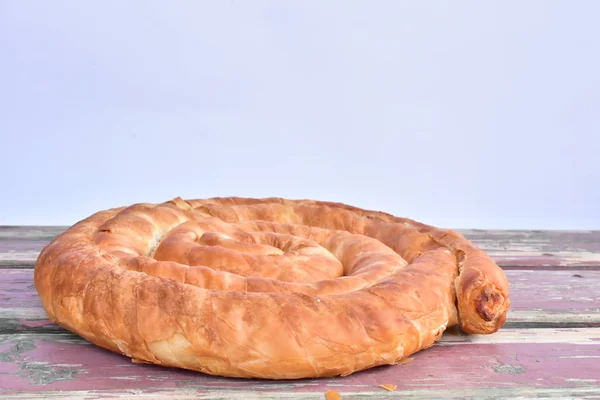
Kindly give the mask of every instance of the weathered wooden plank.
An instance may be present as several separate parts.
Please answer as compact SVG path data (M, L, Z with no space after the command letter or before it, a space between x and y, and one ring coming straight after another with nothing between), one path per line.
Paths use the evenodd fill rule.
M376 368L342 378L283 381L229 379L214 377L193 372L141 364L132 364L128 359L96 347L70 334L34 334L0 335L0 392L3 396L46 391L66 391L105 390L152 395L164 395L161 390L177 393L211 396L227 394L226 398L242 398L249 393L259 394L272 398L283 393L296 394L298 398L306 398L333 389L348 397L351 393L403 397L420 390L448 390L464 394L469 390L480 390L484 388L507 388L523 390L549 388L574 390L579 388L588 394L591 387L600 387L600 328L579 329L549 329L503 330L493 335L445 335L438 345L414 355L414 361L408 364ZM386 392L377 386L382 384L393 384L399 386L397 392Z
M17 268L22 267L32 267L42 248L46 245L59 234L63 232L68 227L64 226L0 226L0 266Z
M555 267L559 266L568 267L591 267L596 268L600 267L600 231L530 231L508 230L461 230L460 232L486 251L500 265L504 267Z
M600 283L600 271L548 271L526 270L509 270L505 272L510 283L510 291L513 302L511 308L515 310L534 310L538 309L553 310L577 310L581 312L600 311L600 295L597 288Z
M321 400L326 399L322 393L314 392L296 392L278 391L274 392L233 390L217 390L205 391L191 388L180 388L172 389L155 388L144 390L87 390L66 392L62 391L49 391L42 394L38 392L22 392L4 395L4 400L77 399L126 399L137 398L162 400L163 399L192 400L274 400L283 399L306 400ZM600 399L600 389L596 386L583 386L556 388L535 387L529 388L507 388L501 387L477 389L416 389L385 392L381 389L373 391L342 392L342 400L351 399L433 399L488 400L548 398L557 399Z
M495 230L460 230L464 235L488 252L497 263L506 268L521 268L525 267L536 268L561 267L595 269L600 270L600 231L517 231ZM44 246L59 233L67 227L12 227L0 226L0 266L31 266Z
M49 241L46 240L42 241L16 240L4 241L0 238L0 267L24 268L32 268L41 250Z
M511 286L512 305L508 317L507 326L520 327L540 327L569 326L573 327L600 326L600 294L597 289L600 284L600 271L552 271L530 270L508 270L506 273Z
M597 288L600 283L600 271L562 271L510 270L506 272L511 285L512 306L508 315L507 327L543 327L568 326L573 327L600 326L600 295ZM49 322L33 285L33 269L0 269L0 332L14 332L60 330L57 326Z
M0 240L19 240L23 239L36 240L42 240L49 241L68 228L65 226L20 226L0 225Z

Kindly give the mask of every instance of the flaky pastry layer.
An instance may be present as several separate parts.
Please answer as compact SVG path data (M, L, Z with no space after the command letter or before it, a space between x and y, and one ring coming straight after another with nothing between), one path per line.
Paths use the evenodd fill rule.
M34 282L50 320L101 347L130 357L134 361L188 369L220 376L277 379L339 376L385 364L396 364L413 353L432 346L449 326L458 324L465 332L483 334L495 333L504 323L510 303L507 277L488 255L459 234L381 212L366 210L339 203L275 198L258 199L229 197L186 201L179 198L160 204L141 204L101 211L75 224L45 247L36 262Z

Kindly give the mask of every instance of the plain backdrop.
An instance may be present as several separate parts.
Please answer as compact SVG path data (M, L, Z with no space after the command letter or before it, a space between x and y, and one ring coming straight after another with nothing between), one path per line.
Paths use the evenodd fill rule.
M161 202L175 197L196 198L219 196L276 196L338 201L380 210L449 228L599 229L600 220L600 1L227 1L54 1L0 0L0 224L72 224L98 210L140 202Z

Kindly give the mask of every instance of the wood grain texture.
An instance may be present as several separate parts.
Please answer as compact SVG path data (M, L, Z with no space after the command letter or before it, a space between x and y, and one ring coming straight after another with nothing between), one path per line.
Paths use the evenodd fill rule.
M512 398L517 399L549 398L556 399L593 399L598 400L600 396L600 388L596 386L582 386L573 387L553 388L538 387L522 388L508 388L504 387L477 389L460 389L456 390L440 389L420 389L385 392L381 389L377 391L344 392L341 400L352 399L414 399L499 400ZM88 390L64 392L60 391L48 391L43 394L44 399L78 400L83 399L126 399L137 398L157 400L169 399L186 400L276 400L280 399L309 400L325 400L324 394L313 392L288 392L283 390L274 392L235 390L222 390L218 389L207 391L190 388L166 389L156 388L149 390ZM21 392L4 395L3 400L40 400L40 392Z
M36 240L50 240L68 228L65 226L20 226L0 225L0 240L19 240L23 239Z
M438 345L416 354L410 364L376 368L342 378L328 379L308 379L297 381L278 381L227 379L151 365L131 364L128 359L96 347L71 334L34 334L0 335L0 396L47 391L106 391L119 397L126 397L127 393L157 394L194 392L198 398L244 398L248 393L263 394L270 398L280 397L282 393L298 394L293 398L312 398L330 389L338 390L346 399L351 393L404 398L415 390L449 391L465 394L472 390L507 388L525 390L536 388L569 390L600 388L600 328L580 329L507 329L492 335L468 335L446 334ZM387 392L377 386L385 383L398 385L397 392ZM223 397L213 397L217 392Z
M554 231L458 230L490 254L497 263L506 268L546 268L555 267L600 270L600 231ZM67 227L14 227L0 226L0 266L21 267L31 267L43 247Z
M531 267L535 268L552 267L563 267L600 269L600 231L549 231L464 230L459 231L486 251L500 265L507 268L516 268Z
M66 227L0 227L0 398L29 399L52 398L107 398L250 399L323 399L325 391L332 389L342 393L342 399L427 398L454 398L491 399L543 397L552 398L600 398L600 237L600 231L492 231L466 230L460 231L484 249L506 270L511 286L512 306L506 327L494 335L462 335L453 329L445 333L440 343L415 355L410 364L371 369L345 378L292 381L269 381L228 379L150 365L133 364L127 359L89 344L48 321L32 283L34 262L40 250ZM398 385L397 390L391 393L381 388L381 384Z
M597 288L600 281L600 271L562 271L510 270L506 272L511 285L512 306L508 314L507 327L585 327L600 326L600 295ZM0 331L5 333L14 332L61 330L58 326L50 323L32 284L33 269L18 269L0 268Z

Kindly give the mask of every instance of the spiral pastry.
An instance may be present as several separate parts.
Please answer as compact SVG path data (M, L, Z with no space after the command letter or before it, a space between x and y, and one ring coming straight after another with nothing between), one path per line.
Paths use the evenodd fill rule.
M47 245L36 260L34 282L49 319L96 345L140 362L199 371L219 376L276 379L342 376L380 365L398 363L415 352L432 346L449 326L458 325L466 333L491 334L503 326L510 303L508 282L504 273L486 253L459 234L381 212L366 210L339 203L275 198L260 199L231 197L186 201L179 198L159 204L139 204L99 212L75 224Z

